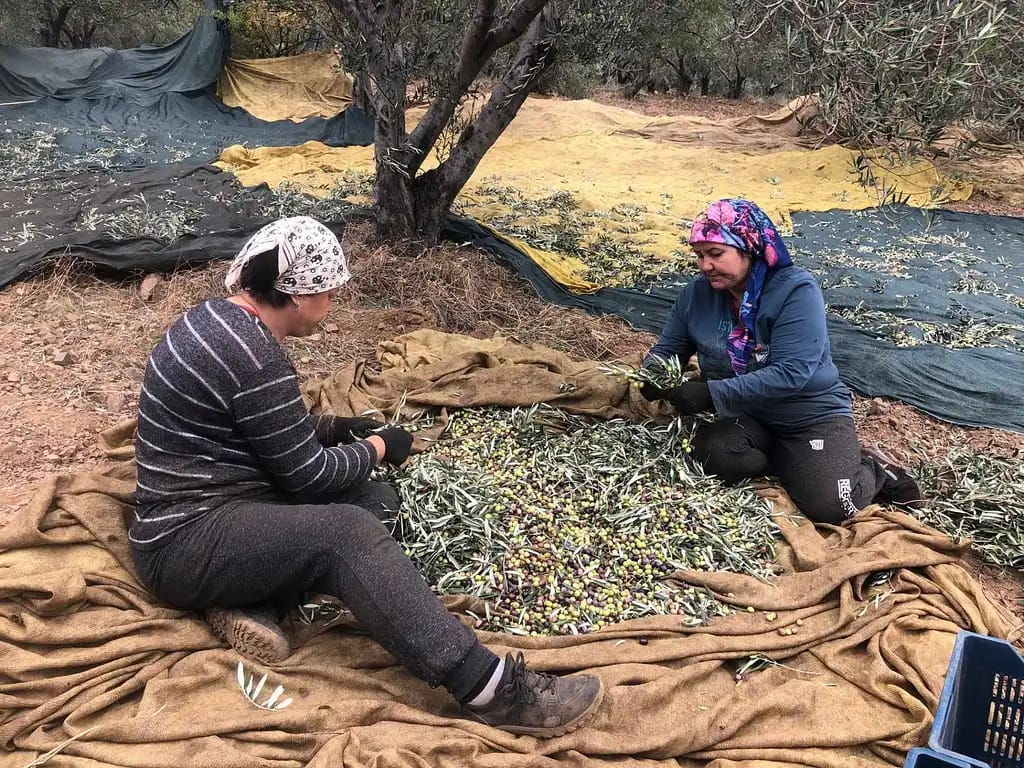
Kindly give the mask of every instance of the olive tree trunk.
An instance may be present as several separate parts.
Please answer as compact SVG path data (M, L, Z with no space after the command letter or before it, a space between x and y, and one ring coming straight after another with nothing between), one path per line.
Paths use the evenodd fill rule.
M420 123L408 131L405 115L406 95L410 75L400 32L404 10L401 0L379 5L373 0L330 0L367 46L364 98L369 99L374 126L376 223L378 237L388 242L414 240L430 244L438 240L451 205L484 156L512 120L552 59L562 0L518 0L499 20L496 0L477 0L474 16L462 38L459 60L447 86L433 99ZM494 87L485 105L465 126L440 165L425 171L421 168L445 130L451 125L476 78L498 50L518 41L518 50L509 69Z

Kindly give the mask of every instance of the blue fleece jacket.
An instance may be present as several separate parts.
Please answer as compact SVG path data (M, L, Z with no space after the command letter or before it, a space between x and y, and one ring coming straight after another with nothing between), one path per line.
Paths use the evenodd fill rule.
M703 276L692 281L681 290L658 342L651 350L647 358L677 356L685 363L695 352L704 378L707 382L718 417L734 417L745 413L776 432L793 432L835 417L852 416L851 393L841 380L831 357L822 293L811 274L792 265L770 273L763 288L755 326L755 349L744 375L735 376L727 352L727 337L736 324L727 292L714 290Z

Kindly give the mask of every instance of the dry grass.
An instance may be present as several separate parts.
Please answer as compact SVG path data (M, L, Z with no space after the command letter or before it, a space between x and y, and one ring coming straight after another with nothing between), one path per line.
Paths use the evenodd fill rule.
M27 501L31 484L56 471L91 471L108 466L97 445L96 433L122 419L133 417L147 356L171 323L190 307L207 298L224 294L225 261L178 272L164 280L150 301L143 301L139 292L140 276L112 279L78 263L60 260L34 277L0 291L0 334L6 340L0 355L0 474L8 479L6 496L0 503L0 521ZM425 251L384 249L370 243L367 225L355 225L346 232L343 243L355 276L345 298L338 301L318 333L303 339L288 339L286 345L302 379L325 377L353 360L372 360L379 341L425 327L483 337L499 334L521 341L549 345L579 358L605 359L646 351L653 337L634 331L618 319L594 318L540 301L528 284L481 252L447 245ZM63 353L73 355L71 363L57 364Z
M485 254L447 244L425 250L410 249L404 252L388 248L355 245L368 242L368 225L363 225L349 236L355 248L350 250L353 275L353 302L363 306L401 307L424 312L438 329L481 337L499 333L525 342L540 343L586 359L607 359L645 351L653 340L653 336L637 332L617 318L596 318L579 311L560 308L538 298L529 284Z

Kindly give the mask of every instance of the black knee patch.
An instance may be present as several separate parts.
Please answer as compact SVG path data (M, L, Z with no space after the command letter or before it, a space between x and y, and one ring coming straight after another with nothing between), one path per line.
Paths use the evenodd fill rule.
M815 522L833 525L840 525L854 515L857 510L848 506L840 499L819 498L811 500L802 500L794 498L793 501L806 516Z
M753 447L743 436L731 434L699 440L699 434L694 440L694 458L701 463L706 473L715 475L725 484L732 485L753 477L762 476L769 473L769 467L767 459L761 451Z
M705 472L714 475L727 485L733 485L748 479L764 475L768 472L766 458L757 451L751 450L745 453L719 451L710 454L701 462Z

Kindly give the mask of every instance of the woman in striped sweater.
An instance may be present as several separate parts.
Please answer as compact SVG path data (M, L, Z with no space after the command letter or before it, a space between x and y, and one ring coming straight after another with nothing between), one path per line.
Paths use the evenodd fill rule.
M377 463L401 464L409 455L412 439L407 432L369 420L310 415L303 406L296 373L279 342L286 337L308 335L327 314L332 298L350 277L339 241L325 226L307 217L292 217L269 224L250 238L231 266L226 280L231 297L207 301L184 313L150 355L141 392L136 452L138 471L135 518L129 532L137 574L152 592L175 607L205 612L213 631L242 653L268 663L284 660L291 650L273 615L258 606L294 604L304 592L326 593L342 599L363 627L402 664L432 686L444 685L473 718L508 731L546 737L573 731L595 714L604 692L599 678L587 675L557 677L528 670L522 656L500 659L445 609L380 520L395 513L399 499L391 487L368 479Z

